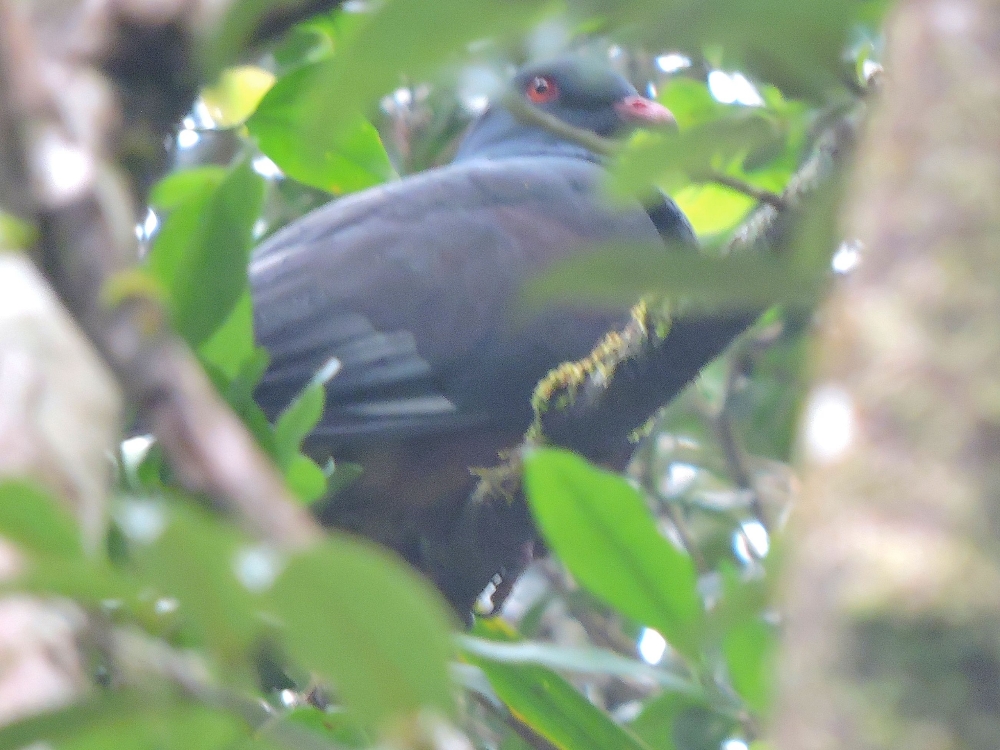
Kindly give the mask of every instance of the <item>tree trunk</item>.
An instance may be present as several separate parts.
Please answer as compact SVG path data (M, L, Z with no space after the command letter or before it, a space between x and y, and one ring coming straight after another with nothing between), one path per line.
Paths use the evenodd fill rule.
M846 234L863 242L861 266L832 295L821 322L817 375L803 424L804 493L790 530L792 545L786 564L787 625L774 728L775 746L783 750L1000 747L1000 412L1000 2L985 0L911 0L899 4L889 21L885 84L862 144L846 213Z

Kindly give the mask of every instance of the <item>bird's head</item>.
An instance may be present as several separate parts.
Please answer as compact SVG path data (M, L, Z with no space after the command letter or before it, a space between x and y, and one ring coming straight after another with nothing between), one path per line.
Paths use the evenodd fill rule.
M513 80L512 94L537 107L568 124L604 137L620 137L636 127L660 127L674 124L674 118L667 108L656 102L639 95L635 87L622 76L605 65L585 59L565 58L545 63L529 66L521 70Z
M505 95L485 112L469 131L456 156L457 160L476 157L496 158L538 154L571 154L600 156L600 140L621 138L637 127L664 127L676 124L672 115L663 105L639 95L633 84L605 64L592 60L572 57L558 59L525 67L517 73Z

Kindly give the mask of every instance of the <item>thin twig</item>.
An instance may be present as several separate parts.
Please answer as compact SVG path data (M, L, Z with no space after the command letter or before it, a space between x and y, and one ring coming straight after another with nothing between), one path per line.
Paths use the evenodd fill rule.
M783 211L788 207L784 198L780 195L771 191L755 186L748 182L720 172L712 172L704 174L693 176L694 180L700 182L710 182L724 186L744 194L756 200L770 205L779 211Z

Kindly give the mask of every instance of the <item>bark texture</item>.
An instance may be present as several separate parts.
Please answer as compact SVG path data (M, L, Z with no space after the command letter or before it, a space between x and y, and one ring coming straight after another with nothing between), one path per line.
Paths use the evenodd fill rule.
M1000 744L1000 123L1000 2L988 0L911 0L899 4L889 21L885 85L859 152L845 223L847 235L863 242L861 266L838 287L823 313L816 379L803 424L804 494L790 533L793 543L786 566L787 626L773 738L780 750L997 748Z

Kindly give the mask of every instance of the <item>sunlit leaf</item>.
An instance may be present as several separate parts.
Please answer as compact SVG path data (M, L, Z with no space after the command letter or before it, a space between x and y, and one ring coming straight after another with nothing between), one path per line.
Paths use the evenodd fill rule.
M703 237L733 230L746 216L756 203L753 198L727 187L710 183L690 185L674 193L672 197L688 218L697 233Z
M690 557L678 550L660 534L641 494L621 476L597 469L571 452L558 449L537 449L525 459L525 483L531 507L546 540L583 586L637 622L658 629L679 652L692 656L698 652L702 606L696 588L696 573Z
M721 103L714 99L708 89L706 82L680 77L672 80L662 89L657 98L662 103L669 109L674 116L680 130L685 131L703 123L723 118L733 112L733 107Z
M210 116L218 127L231 127L242 122L252 114L260 101L276 80L273 74L257 66L243 65L224 70L215 84L202 90L201 98Z

